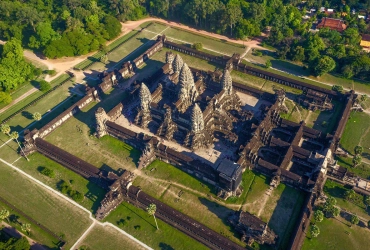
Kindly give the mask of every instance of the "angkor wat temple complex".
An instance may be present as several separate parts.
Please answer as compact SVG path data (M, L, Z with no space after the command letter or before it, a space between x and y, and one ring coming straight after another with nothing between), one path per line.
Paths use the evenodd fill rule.
M354 91L343 94L315 86L243 64L237 54L232 57L219 57L193 50L185 46L170 42L163 36L157 39L151 48L131 62L125 62L120 69L102 74L101 81L97 88L87 88L86 96L39 130L25 131L25 154L37 151L108 190L107 194L96 214L97 219L102 219L119 204L124 200L144 209L150 203L157 204L158 217L213 249L240 249L240 246L148 195L131 184L134 177L129 171L120 176L101 170L42 139L92 101L100 101L99 94L106 92L129 74L135 74L135 70L155 53L164 47L220 64L223 71L207 72L189 67L180 56L167 51L165 65L143 82L134 82L125 89L125 98L109 111L99 107L95 113L96 137L109 135L124 141L142 152L137 167L141 170L157 159L167 162L196 177L215 186L220 197L225 199L230 196L237 196L243 191L241 186L242 174L245 169L254 169L272 178L271 187L281 182L304 191L306 199L303 206L290 243L290 249L298 249L304 238L313 212L312 205L320 194L326 175L335 172L336 163L333 158L356 97ZM280 114L285 108L285 90L275 88L275 95L234 81L230 73L234 70L239 71L302 90L304 92L297 99L300 104L312 110L331 110L335 109L331 101L333 99L346 103L341 118L332 134L324 134L319 131L309 127L303 122L297 123L281 118ZM266 224L251 214L238 212L230 218L230 222L248 243L254 240L260 243L275 244L277 239L275 234ZM254 105L250 105L250 99L258 100Z

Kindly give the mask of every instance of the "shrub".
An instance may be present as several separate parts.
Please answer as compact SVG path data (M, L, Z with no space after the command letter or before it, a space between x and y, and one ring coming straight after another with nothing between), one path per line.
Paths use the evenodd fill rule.
M70 193L72 189L70 185L66 182L65 181L61 181L61 182L59 186L59 190L64 194L68 194Z
M333 85L332 88L333 91L342 92L343 90L343 86L339 85Z
M8 104L11 103L12 99L11 95L10 94L6 92L1 92L0 90L0 103Z
M51 76L57 75L55 74L57 73L56 70L46 70L46 74L50 75Z
M35 68L33 73L35 73L33 74L37 77L39 76L43 73L42 69L38 68Z
M141 228L141 226L140 225L136 225L135 227L134 225L135 230L140 230Z
M323 127L327 127L327 122L325 121L323 121L321 125Z
M197 50L201 50L203 47L202 43L194 43L192 46L192 48Z
M81 193L77 191L74 191L74 194L72 195L71 196L72 199L77 202L81 202L84 198L84 195Z
M46 167L45 167L41 170L41 174L42 174L51 178L54 178L55 176L54 170L50 169Z
M46 81L45 80L41 80L39 83L40 89L41 90L39 91L46 92L51 89L51 85Z
M261 51L259 50L254 50L252 54L255 56L262 56L263 55Z

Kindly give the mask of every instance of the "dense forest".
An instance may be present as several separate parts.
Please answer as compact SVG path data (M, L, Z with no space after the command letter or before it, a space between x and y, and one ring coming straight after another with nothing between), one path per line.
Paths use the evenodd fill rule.
M106 42L118 36L121 31L120 21L136 20L150 15L184 23L199 28L241 39L245 39L260 35L262 31L270 34L268 39L263 40L268 44L277 48L276 56L282 59L288 59L307 65L315 75L319 76L330 71L335 71L347 78L354 77L370 81L370 54L364 52L359 45L360 34L370 33L370 24L366 23L364 19L359 19L354 10L370 11L370 0L348 0L344 6L343 1L335 0L324 1L320 0L310 0L303 3L297 0L0 0L0 39L6 41L12 41L12 49L2 49L0 60L0 91L7 92L15 89L23 81L31 79L34 74L32 66L21 60L18 52L10 53L11 50L18 51L18 46L41 52L48 58L83 55L103 48ZM322 29L316 33L310 31L314 23L328 14L322 13L306 16L306 10L313 8L318 9L322 6L334 9L333 17L343 18L348 28L342 33L326 29ZM0 92L0 102L9 99L4 93ZM17 60L10 59L13 55ZM16 79L9 79L14 75Z

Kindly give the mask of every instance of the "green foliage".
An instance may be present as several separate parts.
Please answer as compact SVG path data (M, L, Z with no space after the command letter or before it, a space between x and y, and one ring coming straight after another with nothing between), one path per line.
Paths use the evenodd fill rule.
M333 85L332 88L333 91L342 92L343 90L343 86L341 85Z
M348 200L352 200L354 199L356 194L354 190L352 189L348 190L345 192L345 198Z
M352 160L353 166L355 167L361 163L362 159L363 158L359 155L355 155Z
M337 202L336 199L330 196L326 199L326 201L323 207L323 211L326 212L327 216L336 216L338 215L335 215L336 205Z
M270 60L267 60L265 64L266 69L267 68L269 68L273 65L272 64Z
M354 148L355 155L356 154L357 155L361 155L363 152L363 147L358 145Z
M0 56L0 90L9 91L17 89L19 85L33 78L34 76L34 68L32 64L28 63L24 60L23 53L23 49L19 40L13 38L4 45L2 53Z
M316 210L314 213L314 218L316 222L321 222L323 220L324 216L323 212L320 210Z
M71 197L74 201L79 202L80 202L84 199L84 195L81 193L73 189L72 186L63 180L59 183L58 187L59 189L62 193L67 195Z
M355 225L357 225L359 222L360 221L357 215L355 214L351 216L351 223Z
M58 73L54 70L46 70L46 74L50 75L51 76L57 75L55 74Z
M310 232L312 237L315 238L320 234L320 230L318 226L316 225L311 225Z
M51 85L46 81L45 80L41 80L40 82L39 80L39 87L40 91L45 92L49 91L51 89Z
M18 238L20 239L15 238L11 237L13 238L9 238L6 242L0 242L0 249L7 250L28 250L30 249L30 245L26 237Z
M46 167L43 167L41 171L40 170L41 174L42 174L51 178L54 178L55 177L55 173L54 170Z
M11 103L12 99L11 95L9 93L0 91L0 103L7 104Z
M333 58L332 58L328 56L321 56L323 57L319 57L315 60L310 63L310 67L313 73L317 76L322 76L322 75L331 71L335 68L336 64Z
M199 43L194 43L192 46L192 48L198 50L202 50L203 48L203 44L198 42Z

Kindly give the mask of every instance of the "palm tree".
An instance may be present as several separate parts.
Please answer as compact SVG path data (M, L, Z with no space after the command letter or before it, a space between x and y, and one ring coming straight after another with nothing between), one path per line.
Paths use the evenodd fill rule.
M10 134L10 136L11 138L16 140L23 154L27 160L28 162L29 160L23 150L23 149L20 144L18 140L19 135L18 132L14 131Z
M5 134L9 136L10 136L10 130L11 132L10 126L6 124L2 124L0 127L0 131Z
M28 235L31 230L31 225L28 223L22 223L21 228L21 230L28 233Z
M8 210L4 209L3 208L0 212L0 220L2 220L6 219L8 222L8 218L10 214Z
M42 119L42 115L38 112L35 112L33 115L33 119L39 121Z
M154 204L150 204L147 208L147 210L148 214L153 216L154 217L157 229L157 230L159 229L158 226L155 215L156 209L156 205Z

